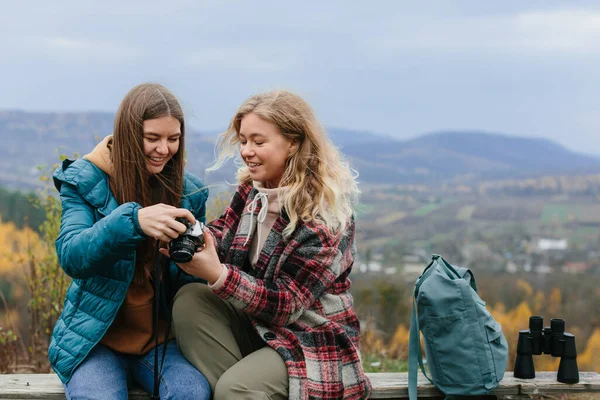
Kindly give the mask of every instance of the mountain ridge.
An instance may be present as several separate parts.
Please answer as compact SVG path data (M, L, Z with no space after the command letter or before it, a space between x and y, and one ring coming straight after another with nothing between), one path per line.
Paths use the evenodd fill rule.
M362 183L389 183L393 184L414 183L432 184L470 181L480 179L495 179L518 178L548 174L577 174L600 173L600 155L588 155L572 151L548 138L516 136L484 131L461 131L453 130L430 132L406 140L402 140L368 131L334 127L326 128L331 139L340 149L359 172ZM107 112L31 112L20 110L0 110L0 131L4 144L0 149L0 186L27 187L36 185L36 165L45 164L51 165L58 161L56 150L69 156L76 152L81 156L91 150L100 139L112 131L114 114ZM215 130L205 132L189 127L186 148L189 170L204 177L204 170L214 159ZM233 178L233 167L212 174L206 178L213 181Z

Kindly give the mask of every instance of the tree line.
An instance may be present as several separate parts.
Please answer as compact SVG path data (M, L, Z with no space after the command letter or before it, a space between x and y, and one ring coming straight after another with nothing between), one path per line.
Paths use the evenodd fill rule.
M39 195L35 192L23 192L0 187L0 217L3 222L13 222L17 228L22 229L26 226L38 231L45 218L45 211L39 205Z

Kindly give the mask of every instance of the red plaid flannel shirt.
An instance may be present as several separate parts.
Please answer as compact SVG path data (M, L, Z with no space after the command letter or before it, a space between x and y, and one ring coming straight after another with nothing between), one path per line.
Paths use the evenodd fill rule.
M346 235L333 235L325 226L300 222L290 237L283 239L282 233L289 221L285 212L277 219L268 235L255 267L250 266L248 253L257 220L256 216L251 219L248 205L257 193L251 184L241 184L225 213L209 225L214 236L221 261L230 269L223 285L215 294L252 316L253 325L260 336L281 355L288 368L290 399L365 399L370 392L371 385L362 368L359 350L360 327L354 310L352 297L348 291L351 284L348 276L354 261L354 221L349 227ZM261 211L258 206L254 213Z

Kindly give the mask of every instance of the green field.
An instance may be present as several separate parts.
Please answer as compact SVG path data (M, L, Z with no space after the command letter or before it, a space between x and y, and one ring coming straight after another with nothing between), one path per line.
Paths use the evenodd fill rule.
M462 206L456 216L457 221L458 220L462 220L467 221L471 219L473 213L476 209L476 205L464 205L466 206Z
M413 214L415 216L425 216L440 208L440 204L426 204L416 209Z
M540 219L542 223L565 223L569 221L570 210L570 206L566 205L546 205L543 209Z

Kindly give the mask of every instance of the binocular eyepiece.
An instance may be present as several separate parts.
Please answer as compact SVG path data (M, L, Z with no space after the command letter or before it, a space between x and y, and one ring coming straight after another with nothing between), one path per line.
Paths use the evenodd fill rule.
M543 327L543 317L539 316L531 316L529 322L529 330L520 330L518 340L517 351L517 355L514 368L514 377L524 379L531 379L535 377L535 370L532 355L549 354L554 357L561 357L557 377L557 381L564 383L575 383L579 382L579 373L576 359L577 355L575 344L575 337L572 333L565 332L565 321L562 319L552 319L550 326Z

